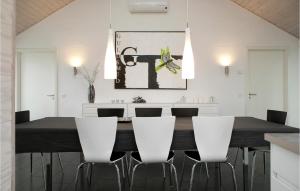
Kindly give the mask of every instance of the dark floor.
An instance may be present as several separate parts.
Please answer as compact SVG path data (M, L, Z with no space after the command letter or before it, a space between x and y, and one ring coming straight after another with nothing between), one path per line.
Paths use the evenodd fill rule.
M33 155L33 174L30 173L30 154L17 154L16 159L16 191L39 191L44 189L44 185L42 173L41 156L39 153ZM53 191L74 191L74 184L76 168L79 163L79 153L61 153L64 171L63 175L58 162L57 154L54 154L53 179ZM170 182L168 172L166 181L162 178L162 170L161 165L150 165L139 168L137 172L134 187L134 191L150 191L171 190L175 190L175 187L169 185ZM102 165L102 164L95 167L92 186L88 186L86 179L82 178L79 179L78 190L89 190L113 191L118 190L116 174L115 170L112 166ZM207 181L207 178L204 169L196 168L193 189L194 190L213 191L218 190L219 181L217 169L214 164L209 164L209 169L210 177ZM257 157L257 164L255 174L254 187L254 191L270 191L269 157L267 161L266 173L265 177L266 181L264 181L264 175L262 166L263 162L262 156L259 154ZM222 172L222 191L229 191L234 190L232 178L230 170L227 166L223 165L221 166ZM238 190L243 191L242 162L242 152L239 152L238 161L236 167L236 172L238 184ZM189 181L191 170L192 161L188 161L186 164L181 190L186 191L188 190ZM182 172L182 152L176 152L175 165L177 169L179 179ZM230 149L229 158L232 163L237 149ZM123 190L129 190L127 179L123 183ZM49 155L45 153L46 161L49 160ZM252 161L252 157L250 157L250 162Z

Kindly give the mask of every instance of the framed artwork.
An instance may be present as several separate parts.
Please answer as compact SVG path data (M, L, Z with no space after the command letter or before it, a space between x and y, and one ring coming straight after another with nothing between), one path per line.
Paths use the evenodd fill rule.
M117 65L117 78L115 81L115 89L162 89L187 90L187 80L181 79L181 68L182 56L184 45L185 35L184 31L115 31L115 42Z

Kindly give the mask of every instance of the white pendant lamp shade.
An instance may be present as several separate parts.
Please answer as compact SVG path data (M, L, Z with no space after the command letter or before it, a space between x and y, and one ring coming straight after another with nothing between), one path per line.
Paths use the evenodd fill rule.
M117 67L115 51L114 46L114 33L112 29L109 29L109 33L107 45L105 57L104 68L104 79L116 79L117 77Z
M182 79L194 79L194 58L192 46L191 41L190 33L190 29L188 28L186 28L185 33L185 42L183 55L182 66Z

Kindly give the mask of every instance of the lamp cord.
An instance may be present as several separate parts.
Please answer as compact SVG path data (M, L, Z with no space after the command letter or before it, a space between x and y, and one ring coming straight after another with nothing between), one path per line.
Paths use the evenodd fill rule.
M186 27L189 28L189 0L186 0Z
M112 18L110 17L112 17L111 8L111 0L109 0L109 26L111 30L112 26L111 22Z

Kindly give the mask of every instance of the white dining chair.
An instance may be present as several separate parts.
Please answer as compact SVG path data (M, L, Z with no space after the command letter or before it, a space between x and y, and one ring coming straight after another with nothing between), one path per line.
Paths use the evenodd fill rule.
M196 145L197 147L197 151L188 151L184 154L190 159L195 162L192 167L192 170L190 179L189 190L191 191L192 189L194 174L195 166L211 162L217 163L220 165L222 163L227 164L231 168L234 184L235 190L237 191L237 186L235 172L233 165L230 164L227 159L227 155L231 138L233 128L234 120L233 116L216 116L212 117L192 117L193 122L193 126ZM221 170L219 166L219 172L221 177Z
M168 117L133 117L132 120L136 145L137 143L138 152L132 152L130 159L130 164L137 163L133 167L131 178L130 191L133 191L134 177L135 173L138 167L143 164L158 163L170 165L170 169L173 169L176 187L177 191L179 190L177 177L177 173L176 168L172 162L174 156L175 156L174 152L170 151L171 145L172 143L175 124L175 117L170 116ZM131 167L129 171L130 173ZM165 179L165 172L164 177Z
M85 164L106 163L114 166L117 172L118 183L119 191L121 191L121 184L120 171L117 162L122 162L123 179L124 177L124 162L125 152L113 152L113 149L116 137L117 125L117 117L105 117L101 118L77 118L75 119L79 137L84 157L84 161L78 166L76 175L75 184L75 191L77 186L79 171Z

